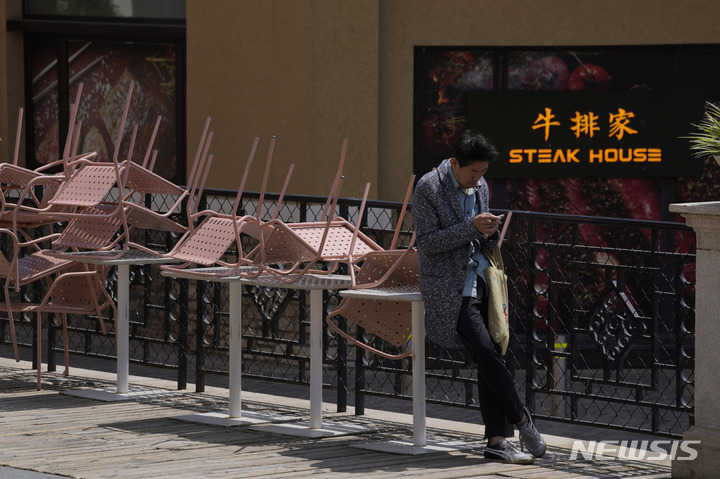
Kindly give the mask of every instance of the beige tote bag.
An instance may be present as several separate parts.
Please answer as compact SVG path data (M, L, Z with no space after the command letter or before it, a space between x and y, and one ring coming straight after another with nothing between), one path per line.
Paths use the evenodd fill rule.
M499 245L497 245L491 254L485 253L487 258L491 265L484 270L488 288L488 324L489 332L493 341L501 347L502 354L505 355L509 342L509 306L507 280L507 276L504 271L504 266Z

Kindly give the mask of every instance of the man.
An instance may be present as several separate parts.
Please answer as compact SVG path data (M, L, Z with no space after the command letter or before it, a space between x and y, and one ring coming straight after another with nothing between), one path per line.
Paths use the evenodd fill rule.
M531 464L535 457L542 457L546 449L545 443L535 427L527 407L522 404L516 390L514 380L503 360L500 347L492 342L487 329L487 292L483 270L490 265L482 250L492 251L497 244L500 218L489 212L489 193L487 184L483 176L498 154L491 142L482 135L465 130L455 143L453 157L442 161L438 167L423 176L417 184L412 205L419 257L419 277L421 294L425 303L425 319L427 335L431 341L448 348L465 347L478 361L479 402L488 442L484 452L485 458L521 464ZM521 451L505 437L505 419L519 428L521 438L532 455Z

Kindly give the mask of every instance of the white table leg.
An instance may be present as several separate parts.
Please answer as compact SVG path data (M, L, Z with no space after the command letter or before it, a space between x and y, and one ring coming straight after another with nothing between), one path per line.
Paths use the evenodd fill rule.
M116 356L116 386L112 388L88 388L66 390L61 393L73 396L104 401L123 401L139 397L161 397L174 394L173 392L158 388L136 388L131 392L129 386L129 343L130 329L129 325L130 307L130 262L103 262L98 262L107 266L117 265L117 320L115 332Z
M425 349L424 316L424 303L420 301L412 301L412 333L413 337L412 341L414 351L412 356L413 376L413 446L426 446L426 406L425 383Z
M243 283L239 281L229 281L229 410L228 414L211 412L212 413L191 414L176 416L175 419L197 423L210 424L224 426L236 426L284 421L297 419L297 417L280 415L280 414L252 411L242 412L241 390L242 368L242 335L243 331L242 324Z
M332 423L323 425L322 417L323 395L323 351L322 347L324 311L323 306L323 288L308 288L310 293L310 307L311 311L310 322L310 420L299 422L286 422L282 424L272 424L253 426L253 429L293 436L316 438L354 434L375 430L376 427L350 423L346 424Z
M322 347L323 291L313 289L310 293L310 306L311 312L310 335L310 400L311 406L310 429L318 429L322 428L322 400L323 368Z
M412 346L413 350L412 361L412 377L413 385L412 389L413 399L413 441L391 441L376 443L368 443L350 446L365 449L401 454L417 455L432 452L459 450L459 444L449 444L433 441L428 445L426 433L425 343L424 318L424 301L411 301L412 321Z
M126 264L118 265L117 293L118 311L118 322L116 332L117 362L117 388L116 392L119 394L127 394L129 391L129 289L130 277L129 273L130 267Z
M242 349L242 291L243 285L239 282L229 282L229 289L229 356L229 414L230 418L242 418L241 405Z

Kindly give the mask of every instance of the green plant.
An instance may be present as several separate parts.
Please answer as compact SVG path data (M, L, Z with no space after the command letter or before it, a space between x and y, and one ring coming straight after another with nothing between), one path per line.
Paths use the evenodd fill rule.
M720 157L720 108L711 103L706 102L706 116L700 123L691 125L697 130L687 137L691 144L690 149L696 158L703 158L709 156Z

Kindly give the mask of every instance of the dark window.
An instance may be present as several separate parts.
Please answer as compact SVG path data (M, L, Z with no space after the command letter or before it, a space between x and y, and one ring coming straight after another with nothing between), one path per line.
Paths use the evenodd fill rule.
M667 208L670 203L715 200L720 194L717 163L711 158L692 158L682 124L690 131L691 118L701 120L703 100L720 105L720 45L661 45L653 46L542 48L416 47L414 85L414 172L420 177L451 155L453 143L463 129L472 127L493 137L502 151L497 164L515 162L514 175L506 174L510 169L491 166L488 175L494 207L555 213L622 217L649 220L676 220ZM618 147L592 146L594 155L619 163L630 158L635 164L594 174L560 169L562 161L587 161L588 157L560 155L562 146L572 154L583 147L560 142L561 137L537 138L542 121L550 118L544 108L537 107L521 129L516 125L522 109L538 101L567 126L585 119L593 120L591 108L582 108L581 100L594 97L593 106L623 95L631 99L654 98L652 125L637 114L628 125L642 135L667 130L673 144L685 142L661 157L676 166L656 173L637 169L645 144L622 150ZM608 137L621 113L597 110L598 132ZM537 172L539 159L547 161L547 151L552 155L553 171ZM654 138L647 142L649 159L658 159ZM575 107L562 117L554 108L563 104ZM577 130L573 141L587 140L587 134ZM530 167L517 173L517 164L521 159ZM510 98L518 99L527 98L525 103L503 101Z
M97 19L108 18L116 19L121 18L171 20L185 20L185 0L23 0L24 18L59 17L84 17Z
M59 159L64 147L69 124L69 111L81 84L82 89L77 120L82 123L77 143L77 152L97 151L101 159L111 161L116 151L120 161L127 159L133 128L137 125L138 131L132 156L133 160L140 162L144 160L157 118L162 117L152 148L158 152L153 170L176 183L185 183L185 46L184 1L135 1L25 0L25 19L8 21L8 29L24 31L25 58L27 165L32 168ZM116 145L119 125L131 82L134 89L121 144ZM109 23L109 14L126 16L121 23ZM154 18L164 12L172 17Z

